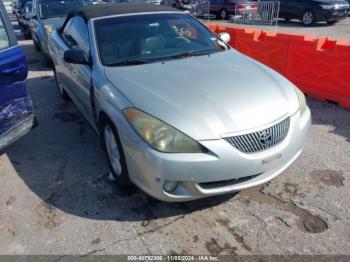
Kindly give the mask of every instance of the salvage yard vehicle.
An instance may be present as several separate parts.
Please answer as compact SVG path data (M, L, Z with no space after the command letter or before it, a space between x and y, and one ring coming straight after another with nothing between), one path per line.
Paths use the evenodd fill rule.
M118 4L79 8L69 14L62 28L53 32L49 40L49 46L59 93L63 99L71 98L99 135L110 166L111 173L119 185L134 184L153 197L165 201L184 201L236 191L265 183L284 171L301 153L310 127L311 115L302 92L286 79L271 69L239 53L226 44L229 40L229 34L215 35L202 23L190 15L166 6Z
M33 125L34 118L31 99L28 94L25 82L27 74L27 67L25 57L22 49L18 46L14 32L11 26L4 6L2 2L0 2L0 150L29 132Z
M19 25L23 24L22 23L24 11L24 7L26 3L27 2L31 0L14 0L12 3L13 12L14 12L18 21Z
M256 9L257 4L246 0L209 0L210 6L210 13L216 16L217 18L222 19L228 19L231 15L235 15L236 11L236 9L239 9L242 13L246 8L248 12L249 11L254 8Z
M48 36L55 28L61 27L67 15L71 10L80 6L92 5L92 2L88 0L33 0L33 15L31 19L30 26L31 35L35 46L36 50L43 52L48 61L50 60L49 55L47 44Z
M295 19L300 19L305 26L309 26L317 22L322 22L324 21L331 25L342 19L344 19L348 16L349 12L349 3L345 0L280 0L280 18L285 18L286 20Z
M142 4L150 4L159 5L161 4L161 0L109 0L111 1L106 1L106 3L125 3Z
M189 0L162 0L161 3L163 5L170 6L174 8L176 8L182 10L190 10L191 1Z
M31 38L31 34L29 26L30 24L30 20L33 16L32 3L30 0L28 3L27 1L23 9L23 13L22 28L24 35L26 39L30 39Z

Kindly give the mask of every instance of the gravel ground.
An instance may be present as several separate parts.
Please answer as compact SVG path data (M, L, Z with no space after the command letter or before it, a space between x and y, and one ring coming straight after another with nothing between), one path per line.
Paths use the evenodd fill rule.
M127 190L116 187L108 178L108 168L96 134L71 102L64 102L59 98L52 71L45 65L42 54L35 51L31 41L19 41L26 53L29 65L28 87L34 103L39 125L29 135L7 148L0 157L0 254L53 254L58 255L77 254L81 255L94 254L209 254L213 255L234 254L350 254L350 116L350 112L332 104L310 100L308 102L313 114L313 126L303 154L289 169L268 184L238 193L180 204L165 203L152 199L136 188Z
M345 39L350 42L350 17L340 21L334 25L329 25L325 23L317 23L309 27L303 26L301 22L297 20L292 20L288 22L281 20L279 22L278 27L271 27L252 25L253 26L247 25L238 25L228 21L211 20L212 23L216 23L226 25L236 25L242 27L252 27L270 30L276 30L280 32L287 32L301 34L305 34L312 35L320 37L324 37L326 36L335 39Z

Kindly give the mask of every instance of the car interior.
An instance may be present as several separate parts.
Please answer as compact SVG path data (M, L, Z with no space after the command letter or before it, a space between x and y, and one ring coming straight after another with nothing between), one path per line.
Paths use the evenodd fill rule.
M117 63L126 59L154 59L167 56L186 51L207 49L210 48L214 49L213 40L203 39L197 38L197 29L184 21L180 21L163 20L158 20L147 23L143 22L137 23L110 23L99 27L96 31L100 54L104 64L107 65Z

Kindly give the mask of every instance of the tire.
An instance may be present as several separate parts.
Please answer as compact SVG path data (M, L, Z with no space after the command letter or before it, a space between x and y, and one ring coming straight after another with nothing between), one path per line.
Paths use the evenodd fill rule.
M17 20L19 26L22 26L22 23L21 23L19 18L17 14L16 16Z
M228 19L227 18L228 15L226 9L222 9L219 14L219 18L222 20Z
M121 186L128 186L132 185L131 181L130 181L126 163L124 153L117 130L112 121L106 117L102 117L100 125L100 134L101 144L106 155L109 165L110 171L117 184Z
M311 26L315 21L315 16L313 11L311 10L308 10L304 11L301 18L302 22L305 26Z
M23 31L25 39L31 39L31 34L30 30L28 26L24 26L23 29Z
M70 98L68 94L64 89L64 88L58 79L55 67L54 68L54 74L57 86L58 92L61 98L66 101L70 100Z
M39 44L35 39L36 38L32 37L34 45L36 51L41 51L41 48Z
M329 25L333 25L337 23L339 21L327 21L328 26Z
M47 66L51 68L53 67L53 62L51 58L52 57L47 56L49 55L44 54L45 58L46 67Z

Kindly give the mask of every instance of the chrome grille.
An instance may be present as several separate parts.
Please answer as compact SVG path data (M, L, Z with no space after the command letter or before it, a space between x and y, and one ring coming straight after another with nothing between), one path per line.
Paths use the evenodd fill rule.
M252 133L229 137L227 137L224 139L239 150L245 153L253 153L261 151L272 147L278 144L283 141L286 137L288 133L290 124L290 119L289 117L284 120L271 127Z

